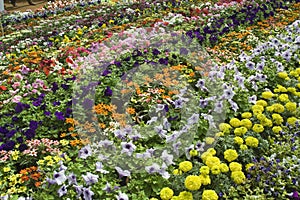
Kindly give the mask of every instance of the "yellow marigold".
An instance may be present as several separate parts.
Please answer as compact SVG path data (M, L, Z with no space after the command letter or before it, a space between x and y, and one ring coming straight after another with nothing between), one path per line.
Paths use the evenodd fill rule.
M294 126L297 120L297 118L295 117L290 117L287 119L287 123L290 125Z
M208 152L203 152L205 153L201 154L201 159L204 161L202 162L206 162L207 158L213 156Z
M246 127L238 127L240 128L236 128L234 131L234 134L237 136L241 136L245 134L248 130Z
M178 200L193 200L193 196L191 192L183 191L182 193L181 191L178 197Z
M232 128L229 124L225 123L221 123L219 126L219 130L227 134L231 133L230 132L231 127Z
M239 163L235 162L231 162L229 165L229 167L232 172L235 171L242 171L242 165Z
M274 126L272 129L272 130L274 133L278 133L283 130L282 129L280 126L279 126Z
M273 114L272 113L272 118L275 124L279 125L283 123L284 120L283 119L281 115L279 114L275 114L277 113Z
M272 120L265 118L265 119L261 121L261 124L264 126L268 127L272 127L273 125L273 124Z
M211 184L211 180L209 176L209 175L200 174L200 177L199 175L201 182L202 185L207 185Z
M236 184L241 184L245 182L246 178L243 172L241 171L235 171L231 173L231 177Z
M216 175L221 173L221 171L219 165L216 165L212 166L211 170L212 174Z
M239 145L243 144L244 141L243 138L237 136L237 137L234 138L234 143L238 144Z
M274 95L271 91L266 91L262 93L262 98L267 99L271 99Z
M288 74L285 72L280 72L276 75L279 75L277 76L284 79L288 78Z
M299 76L300 74L300 68L296 68L296 70L295 70L298 74Z
M221 172L225 173L229 171L229 167L224 163L222 163L221 162L220 167Z
M191 157L194 157L198 155L198 151L196 150L191 150L189 153Z
M274 109L274 112L280 113L284 112L285 109L283 105L277 103L272 105Z
M182 171L178 169L174 169L176 170L173 170L173 175L181 175L182 173Z
M238 153L235 151L237 150L229 149L224 152L224 157L228 162L232 162L234 160L238 158Z
M247 146L252 147L258 147L259 142L257 138L250 136L246 138L245 141Z
M240 147L241 150L245 150L248 149L247 145L243 144L241 144Z
M152 198L149 200L159 200L156 198Z
M204 190L202 196L202 200L218 200L218 197L217 193L213 190Z
M237 118L232 118L229 122L232 127L237 127L241 126L241 123L239 119Z
M225 135L224 134L223 132L219 132L215 134L216 137L220 137Z
M200 171L200 173L204 175L208 175L210 171L209 167L207 166L202 166L199 171Z
M220 159L218 157L212 156L210 157L208 157L205 163L209 168L211 168L216 165L220 165Z
M297 104L293 102L289 102L285 104L286 109L290 111L291 112L295 111L297 107Z
M256 100L256 105L260 105L264 107L265 107L269 104L264 100L258 100L257 102Z
M259 120L262 121L266 119L266 116L263 114L259 114L255 117Z
M216 154L216 150L214 148L210 148L205 151L209 153L213 156Z
M286 94L282 94L280 95L279 95L278 99L280 100L278 101L284 102L288 102L289 100L289 96Z
M242 126L246 127L247 129L251 129L252 125L252 124L251 120L247 119L243 119L242 121L241 119Z
M163 188L160 192L160 198L163 200L168 200L172 198L174 193L173 190L168 187Z
M198 176L192 175L190 175L186 177L185 182L185 187L189 190L194 191L200 189L201 185L201 178Z
M4 172L8 172L12 169L9 167L4 167L3 170Z
M248 171L250 168L251 167L255 165L252 163L248 163L247 165L246 163L245 169Z
M216 140L212 137L207 137L206 136L205 141L207 144L211 144Z
M254 126L252 128L253 131L257 133L260 133L264 131L264 127L260 124L254 124Z
M188 161L184 161L179 164L179 169L184 172L187 172L191 170L193 166L192 163L193 162Z
M297 86L300 90L300 83L298 83Z
M297 91L297 89L293 87L289 87L288 86L287 91L293 94L295 94Z
M245 113L242 113L241 117L245 119L248 119L252 117L252 113L248 112L243 112Z

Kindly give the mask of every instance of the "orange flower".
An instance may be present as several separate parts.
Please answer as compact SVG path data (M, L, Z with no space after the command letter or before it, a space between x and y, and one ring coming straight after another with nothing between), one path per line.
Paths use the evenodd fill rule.
M21 180L24 182L29 180L29 177L25 175L21 177Z
M41 183L39 180L39 182L35 182L35 186L38 187L42 184Z
M66 137L66 133L61 133L60 137L62 138Z
M131 107L127 107L129 108L126 108L126 111L127 113L132 115L135 114L135 109Z

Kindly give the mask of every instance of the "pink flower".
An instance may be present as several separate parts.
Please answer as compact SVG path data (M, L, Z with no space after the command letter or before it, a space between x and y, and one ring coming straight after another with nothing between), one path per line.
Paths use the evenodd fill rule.
M20 82L16 82L11 86L15 89L20 86Z
M22 98L20 95L16 95L18 96L14 96L14 99L13 97L12 102L17 103L19 103Z
M20 79L18 80L23 80L23 76L20 74L15 74L15 78Z

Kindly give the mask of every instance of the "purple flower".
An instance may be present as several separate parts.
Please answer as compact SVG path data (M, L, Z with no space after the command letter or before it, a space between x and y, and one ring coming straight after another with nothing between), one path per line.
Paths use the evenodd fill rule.
M134 151L135 151L136 147L132 142L121 142L122 149L121 153L125 153L130 156L131 156Z
M67 176L66 178L65 173L66 172L62 171L57 172L55 171L53 176L54 180L58 185L61 185L67 180Z
M55 114L56 118L59 120L64 121L65 119L63 113L63 112L56 111Z
M49 116L51 115L51 112L47 111L44 111L44 115Z
M145 169L149 174L151 174L159 172L160 168L160 166L156 163L154 163L150 166L146 166Z
M255 104L257 99L257 97L258 96L254 95L248 98L248 102L251 103Z
M83 108L87 110L92 108L94 104L94 101L90 99L86 98L85 98L83 102Z
M99 182L98 181L99 176L97 175L95 175L89 172L88 171L86 175L82 175L83 178L88 186L89 185Z
M34 121L30 121L30 129L36 130L38 127L38 122Z
M174 102L175 106L175 109L180 108L182 108L184 104L182 99L179 99Z
M216 102L214 106L215 106L214 111L218 113L221 113L223 109L223 101L219 101L217 102Z
M160 54L160 51L159 50L155 48L155 49L152 50L153 55L158 56L156 55Z
M168 154L168 153L165 149L162 153L161 157L160 157L167 166L171 165L172 163L173 165L173 155L172 154Z
M232 88L228 88L224 90L223 97L228 100L229 98L229 100L233 98L235 94Z
M92 150L90 146L91 145L88 145L84 147L79 151L78 155L79 153L79 158L85 159L90 156L92 155Z
M254 70L255 68L255 63L250 61L249 60L246 64L246 67L251 70Z
M60 101L57 101L52 103L54 107L55 106L59 106L61 104Z
M187 124L190 125L192 125L198 123L199 118L199 114L194 113L188 120Z
M58 85L55 81L53 84L52 82L52 86L51 90L55 93L58 89Z
M103 169L103 164L100 162L96 162L96 171L101 173L106 174L110 172L108 171Z
M95 194L89 189L91 188L82 188L82 191L84 200L92 200L92 196Z
M64 185L57 191L59 195L59 197L61 197L66 194L67 194L67 189L65 185Z
M158 134L161 138L165 138L166 136L167 131L163 129L163 126L161 125L154 127L154 129Z
M77 194L77 198L78 200L81 195L83 190L83 187L82 186L74 185L72 186L74 187Z
M128 200L129 199L127 195L124 193L119 192L118 196L117 194L116 196L117 200Z
M130 171L121 169L120 167L115 167L115 169L116 169L118 173L120 178L125 177L130 177L131 175Z
M69 182L69 184L77 184L77 180L75 174L73 173L71 173L67 178Z
M29 147L25 144L20 144L19 149L21 152L22 152L28 148Z
M112 96L113 92L109 86L107 86L105 91L104 94L106 96Z
M188 50L186 48L182 47L180 49L180 54L183 55L187 55L188 54Z

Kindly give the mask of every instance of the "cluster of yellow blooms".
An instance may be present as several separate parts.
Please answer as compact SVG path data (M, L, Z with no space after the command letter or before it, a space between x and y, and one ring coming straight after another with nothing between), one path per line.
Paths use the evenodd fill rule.
M277 134L284 129L284 121L291 125L295 125L297 119L295 114L297 110L297 102L299 102L300 92L297 92L297 89L293 87L286 88L281 85L277 85L277 88L273 91L266 91L261 94L261 99L257 100L255 104L251 108L251 112L245 112L241 114L241 119L235 118L230 119L228 123L220 123L219 128L220 132L216 133L216 137L220 137L234 133L234 143L238 145L242 151L251 148L259 148L260 140L254 136L259 135L266 134L270 131ZM167 187L163 188L160 192L160 198L163 200L192 200L193 196L192 191L197 191L203 186L211 184L211 179L210 174L217 175L221 173L226 173L230 171L232 180L237 184L243 184L246 180L246 178L242 168L246 171L255 164L249 163L244 166L236 161L239 157L238 152L234 149L228 149L223 153L224 159L229 163L227 164L222 162L216 155L216 151L214 148L210 148L200 155L200 157L205 165L199 168L200 175L187 175L185 179L184 184L186 191L181 192L178 196L174 196L173 190ZM181 175L192 170L193 168L193 163L189 161L184 161L180 163L178 168L173 171L173 175ZM206 190L203 187L202 200L217 200L219 195L213 190ZM298 82L297 86L300 90L300 68L299 68L290 72L290 75L296 78ZM289 80L291 79L286 72L280 72L277 76L285 80ZM211 144L215 141L215 137L207 137L205 140L206 144ZM198 152L195 150L190 150L190 157L198 156ZM152 198L151 200L156 200L156 198Z

